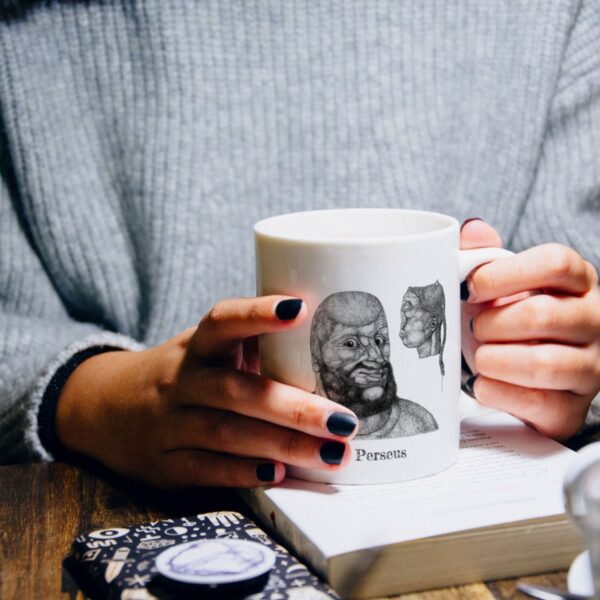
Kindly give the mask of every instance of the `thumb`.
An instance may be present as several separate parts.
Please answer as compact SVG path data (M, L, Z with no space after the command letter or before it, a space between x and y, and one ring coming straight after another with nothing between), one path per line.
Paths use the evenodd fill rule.
M471 249L485 247L503 247L502 239L497 231L490 225L486 223L480 218L475 218L464 221L461 227L460 238L460 245L461 249Z

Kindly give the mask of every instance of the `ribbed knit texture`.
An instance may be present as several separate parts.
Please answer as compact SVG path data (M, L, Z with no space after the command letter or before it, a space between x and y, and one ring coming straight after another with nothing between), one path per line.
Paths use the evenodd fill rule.
M123 334L119 348L154 344L195 323L218 298L254 294L252 223L266 216L295 210L341 206L421 207L450 213L461 219L478 215L497 227L513 250L553 239L570 245L600 267L600 14L597 1L537 0L394 0L252 0L0 1L0 461L44 456L32 424L41 388L68 349L100 345L104 330Z

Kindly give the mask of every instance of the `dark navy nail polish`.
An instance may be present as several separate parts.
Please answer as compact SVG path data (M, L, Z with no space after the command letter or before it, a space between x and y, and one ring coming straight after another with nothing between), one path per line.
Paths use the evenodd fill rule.
M463 390L472 397L474 398L474 384L478 376L474 375L469 378L463 385Z
M463 281L460 286L460 297L461 301L467 301L469 297L469 293L468 286L466 281Z
M350 414L342 412L334 412L329 417L326 424L329 431L334 434L346 437L352 434L356 428L358 422L354 416Z
M474 331L473 318L471 318L469 322L469 328L472 334Z
M295 319L299 313L301 309L303 301L300 299L288 299L279 302L276 307L275 312L278 319L286 321Z
M472 217L474 218L469 218L464 221L463 222L460 228L460 231L463 231L462 230L467 223L478 220L484 222L484 221L482 218L478 217Z
M320 455L322 460L327 464L334 465L340 465L345 451L345 444L338 442L332 441L328 441L321 446Z
M264 463L257 466L256 473L258 480L265 482L273 482L275 479L275 465L272 463Z

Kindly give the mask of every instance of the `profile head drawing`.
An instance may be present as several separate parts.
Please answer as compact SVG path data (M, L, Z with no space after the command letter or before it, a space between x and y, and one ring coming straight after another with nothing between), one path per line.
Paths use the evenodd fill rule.
M438 355L441 374L445 374L443 355L446 336L445 299L443 288L437 280L434 284L420 287L409 287L402 300L401 313L401 327L399 335L403 344L409 348L417 348L419 358Z
M333 294L324 299L315 312L312 322L310 342L313 368L316 377L318 393L350 408L360 419L385 409L395 398L396 388L390 364L390 347L388 326L383 307L376 297L368 293L355 291L346 291Z

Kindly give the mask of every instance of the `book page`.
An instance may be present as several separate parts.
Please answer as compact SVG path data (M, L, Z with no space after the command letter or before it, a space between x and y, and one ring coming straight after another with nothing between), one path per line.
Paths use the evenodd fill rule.
M574 453L558 443L539 434L507 414L495 412L466 419L461 425L461 447L457 463L442 473L409 482L361 486L320 484L291 479L264 492L312 542L326 557L357 550L421 538L540 517L563 514L561 486L564 472Z

